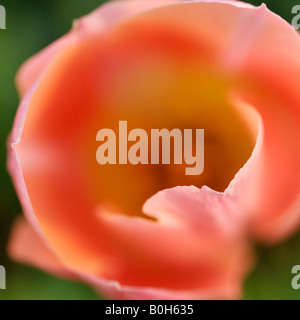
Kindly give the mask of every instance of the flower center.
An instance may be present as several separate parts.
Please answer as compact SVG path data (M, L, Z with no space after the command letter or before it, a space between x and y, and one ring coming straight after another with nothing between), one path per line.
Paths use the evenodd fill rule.
M143 30L142 34L129 28L129 32L123 31L112 39L105 55L101 55L102 63L98 68L99 73L105 80L97 86L99 112L93 121L87 140L94 142L87 145L88 164L83 166L87 169L86 177L90 177L86 184L92 186L91 191L94 196L106 210L128 214L141 214L142 206L146 200L160 190L180 185L194 185L198 187L206 185L218 191L224 191L234 176L251 155L255 142L247 124L233 105L229 98L230 84L225 77L219 74L206 58L206 52L194 42L181 35L175 35L169 30L160 30L160 36L153 37L152 32ZM185 175L186 163L174 164L175 139L171 141L170 148L171 160L170 164L151 164L151 153L150 138L152 129L166 129L170 132L176 128L183 132L189 128L194 132L198 129L204 129L204 171L199 175ZM95 140L97 131L109 127L116 135L116 158L119 159L119 151L122 146L119 137L119 121L126 121L128 133L137 128L144 130L148 135L148 143L147 147L149 159L148 164L131 164L128 160L127 164L99 164L96 160L96 151L103 143ZM127 141L127 151L137 142ZM194 156L196 149L196 138L192 138Z
M142 215L142 206L146 200L160 190L180 185L208 186L222 192L251 155L255 142L248 120L243 118L231 101L229 96L231 83L218 69L216 63L212 61L209 46L199 43L198 39L182 31L156 25L135 27L129 22L106 38L92 37L68 49L53 62L53 66L47 70L31 100L22 137L22 144L18 146L27 187L36 210L46 211L45 216L50 219L53 211L61 210L78 214L80 225L84 216L83 212L93 212L97 208L130 215ZM170 145L170 163L146 164L108 164L100 165L96 155L101 143L95 138L100 129L110 129L118 136L121 121L127 121L127 130L142 129L150 137L152 129L178 129L183 135L186 130L192 130L193 156L196 150L195 130L204 129L204 171L199 175L186 175L186 168L194 166L186 163L178 164L174 161L174 147L172 138ZM51 208L48 203L46 210L43 203L45 195L49 203L53 200ZM135 141L127 141L127 151L132 147ZM120 146L119 138L116 142L117 159ZM148 139L148 154L151 159L150 139Z

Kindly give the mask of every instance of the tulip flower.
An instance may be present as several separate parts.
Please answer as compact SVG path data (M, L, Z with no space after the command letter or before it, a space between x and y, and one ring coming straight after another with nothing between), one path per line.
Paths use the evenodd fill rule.
M252 266L251 239L273 243L288 238L300 225L300 174L298 169L300 161L300 94L298 80L300 72L300 38L293 28L263 5L259 7L236 1L125 0L109 2L87 16L77 20L69 33L27 61L17 74L17 86L22 98L9 141L8 167L21 202L26 219L18 220L9 243L9 252L14 259L34 265L53 274L85 281L110 298L133 299L229 299L241 297L243 280ZM186 130L204 129L204 170L201 174L185 175L186 164L169 163L104 164L95 156L101 139L97 134L102 128L118 133L120 123L127 121L128 133L139 128L146 132L159 128ZM119 151L116 145L112 149L113 158L126 157L128 149ZM127 138L128 148L138 140Z

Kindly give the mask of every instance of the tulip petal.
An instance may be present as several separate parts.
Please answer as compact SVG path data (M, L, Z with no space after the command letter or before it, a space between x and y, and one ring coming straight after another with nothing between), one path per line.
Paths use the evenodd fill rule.
M59 276L66 278L75 278L74 274L70 271L65 268L63 264L59 261L55 255L51 250L46 242L31 226L24 218L18 218L15 222L12 233L9 240L8 249L9 255L15 260L23 263L32 265L41 269L54 275Z
M264 7L260 9L260 21L251 33L251 22L245 23L244 28L249 31L244 35L243 43L247 43L247 50L236 49L240 53L239 62L230 66L227 70L235 78L231 94L257 110L261 119L261 130L254 153L245 166L236 176L225 193L233 196L248 220L250 235L267 242L277 242L284 239L299 228L300 220L300 175L299 171L300 155L300 146L299 142L300 130L300 96L299 91L300 61L300 38L296 31L282 19ZM241 45L241 38L237 37L233 42L239 49Z
M240 233L241 229L235 213L235 208L228 198L224 199L222 194L217 193L207 187L200 189L192 187L178 187L161 191L146 202L144 206L144 212L156 220L155 221L99 212L98 217L106 231L108 230L112 242L116 244L120 252L115 254L113 262L104 272L103 277L107 279L117 279L125 287L151 287L145 297L152 297L148 294L153 290L153 297L174 297L179 299L212 297L237 298L241 292L241 281L249 269L251 258L248 247ZM174 288L164 292L163 288Z
M12 180L27 219L35 229L35 230L41 234L40 228L36 217L33 213L32 205L31 204L25 183L22 169L19 158L15 149L15 145L20 142L21 136L23 129L27 111L32 95L36 88L35 84L24 96L19 107L15 118L13 127L8 140L7 168L12 178Z
M83 32L85 35L95 32L106 32L119 22L131 16L158 6L168 4L173 2L176 0L145 0L141 1L135 0L118 1L111 1L101 6L90 14L75 21L71 31L29 59L23 64L18 72L16 79L16 84L21 97L23 96L37 80L43 71L56 55L60 53L62 50L75 43L79 40Z

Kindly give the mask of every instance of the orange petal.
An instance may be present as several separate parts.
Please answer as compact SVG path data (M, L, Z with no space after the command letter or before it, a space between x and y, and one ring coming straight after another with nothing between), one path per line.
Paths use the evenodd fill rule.
M259 10L259 14L255 25L245 19L244 26L245 33L236 36L232 43L239 56L237 60L229 65L227 71L234 78L231 94L243 102L257 110L261 119L261 130L256 148L251 158L247 164L238 174L229 187L226 193L233 195L245 213L251 235L265 241L281 241L299 228L300 220L300 173L299 169L300 157L300 92L299 88L300 64L300 39L295 30L282 19L262 6Z
M177 187L172 189L163 190L147 201L144 206L144 212L157 219L156 221L117 215L105 214L100 211L98 217L106 231L107 230L112 243L116 244L116 253L112 255L103 275L105 279L117 279L125 287L132 287L133 292L136 287L144 287L152 290L159 296L178 298L209 298L216 297L230 299L240 297L242 279L249 270L251 263L251 255L248 247L241 234L241 230L236 209L233 203L228 199L208 188L199 189L195 187ZM153 292L153 298L157 297Z
M49 247L45 239L42 239L40 235L36 232L24 218L18 218L15 222L9 241L8 248L8 252L10 256L15 260L27 264L32 265L52 274L58 276L69 278L75 278L74 274L63 265L55 255Z
M74 21L73 29L68 33L29 59L23 64L18 72L16 79L16 84L21 97L22 97L38 79L47 66L52 60L57 55L64 49L80 40L83 32L85 35L97 32L97 33L106 32L119 22L137 13L162 5L168 4L173 2L176 0L145 0L141 1L133 0L128 0L124 1L111 1L103 5L88 15L79 19Z

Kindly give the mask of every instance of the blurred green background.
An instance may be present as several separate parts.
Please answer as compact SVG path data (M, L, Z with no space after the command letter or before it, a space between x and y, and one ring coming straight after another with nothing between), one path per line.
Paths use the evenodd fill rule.
M82 284L57 279L35 269L17 264L10 260L6 253L6 245L13 220L20 213L21 209L10 179L6 170L6 139L11 128L18 103L18 96L14 86L14 80L15 74L22 62L67 32L70 28L72 20L88 13L106 1L93 0L8 0L0 2L6 8L7 20L6 30L0 30L0 182L0 265L5 266L7 273L7 290L0 290L0 299L96 299L100 298L90 288ZM292 277L291 272L292 266L300 264L300 233L287 242L277 246L265 248L257 247L257 265L246 281L244 299L300 299L300 291L293 290L291 286ZM290 22L293 16L291 12L293 6L300 4L300 0L281 1L277 0L264 1L269 8ZM263 1L247 1L258 6Z

